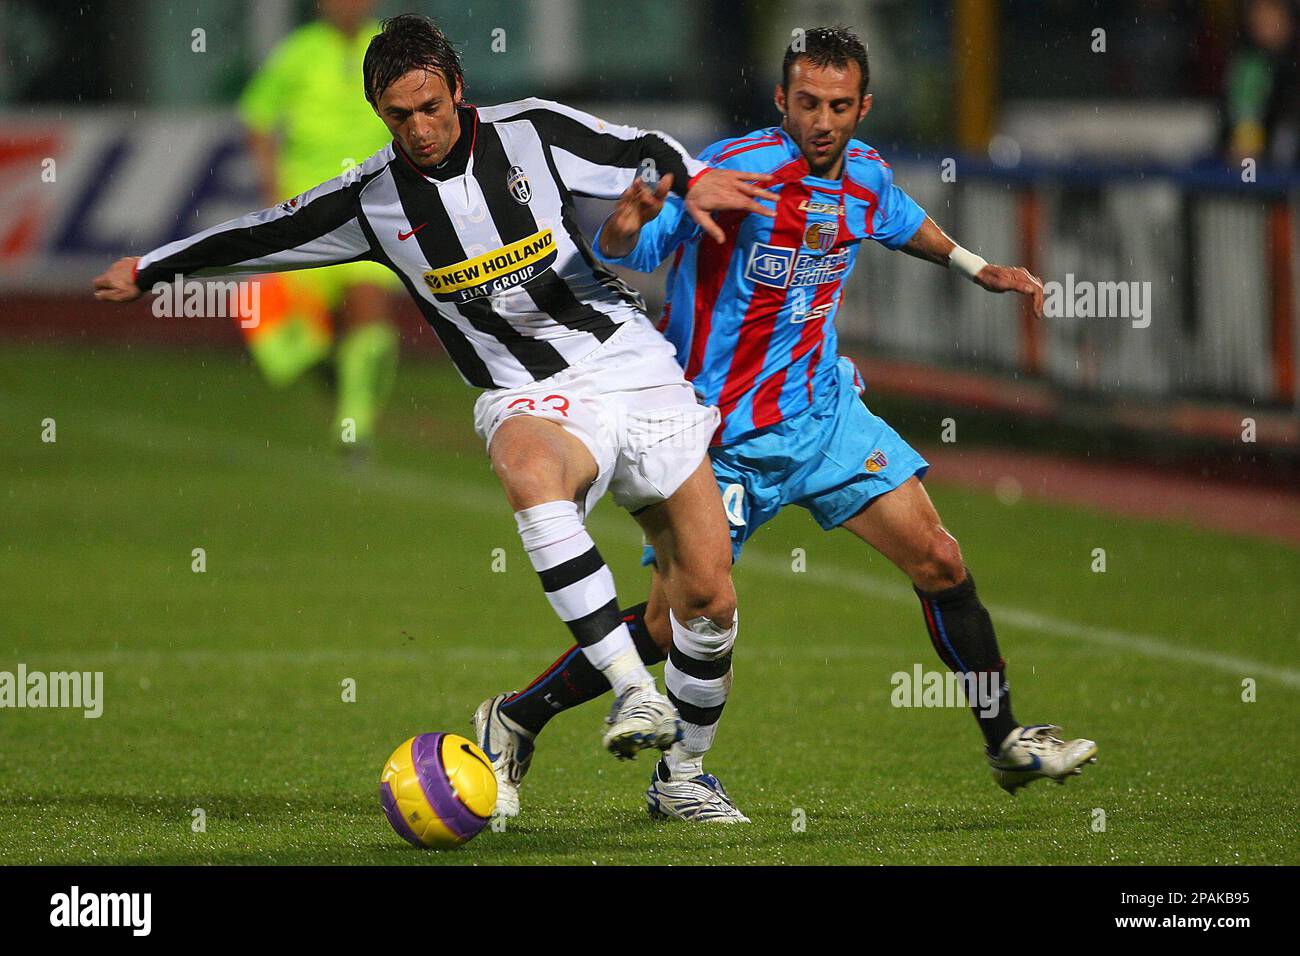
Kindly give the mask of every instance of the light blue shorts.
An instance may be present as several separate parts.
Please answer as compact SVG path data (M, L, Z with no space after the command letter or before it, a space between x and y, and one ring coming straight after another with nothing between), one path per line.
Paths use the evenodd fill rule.
M738 559L745 542L787 504L805 507L823 529L831 530L853 516L878 496L898 487L913 476L924 477L929 464L889 426L869 410L861 398L858 375L851 361L842 357L837 367L839 383L833 394L794 416L729 445L711 448L709 453L729 520L734 560ZM653 563L653 548L644 548L642 565Z

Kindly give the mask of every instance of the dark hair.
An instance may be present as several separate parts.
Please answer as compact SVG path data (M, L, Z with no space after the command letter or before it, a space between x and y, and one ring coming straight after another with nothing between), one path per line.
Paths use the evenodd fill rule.
M464 85L459 55L452 44L431 19L413 14L402 14L382 21L381 31L370 40L363 62L363 77L365 96L370 103L377 106L378 99L390 85L411 70L422 69L440 73L452 93Z
M867 90L869 79L868 51L862 41L846 26L812 28L796 37L786 49L782 66L782 88L788 87L790 69L796 59L805 58L818 67L832 66L844 69L852 61L860 67L860 96L864 96Z

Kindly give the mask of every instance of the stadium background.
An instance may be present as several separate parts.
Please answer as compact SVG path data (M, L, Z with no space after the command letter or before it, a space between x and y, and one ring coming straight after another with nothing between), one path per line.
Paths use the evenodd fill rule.
M787 796L788 780L826 739L811 698L871 721L867 815L824 811L850 834L844 844L751 839L738 856L717 837L690 838L722 860L993 862L1297 862L1295 835L1277 822L1295 802L1300 476L1300 197L1294 104L1249 156L1236 147L1226 107L1234 62L1251 52L1250 5L1228 0L853 2L405 1L376 9L430 13L461 48L473 103L544 95L622 122L667 130L695 150L726 134L776 123L770 92L792 30L833 21L855 26L870 44L874 108L859 135L891 160L898 180L959 241L991 260L1025 264L1048 280L1152 283L1150 326L1122 317L1033 319L1019 303L882 248L863 256L839 317L843 343L865 372L871 404L932 459L934 495L990 595L1016 679L1039 682L1034 711L1060 700L1075 729L1107 744L1135 729L1175 774L1160 798L1128 790L1143 764L1121 752L1094 785L1143 824L1103 849L1040 839L1106 801L1095 791L1038 821L986 794L966 717L888 710L888 673L931 661L902 579L836 536L818 536L803 516L778 521L737 574L755 656L719 745L730 786L788 825L793 800L836 808L865 775L863 763L833 757L824 793ZM352 776L432 720L456 730L481 697L537 671L562 644L528 575L489 573L495 547L523 560L469 427L469 401L413 307L400 303L405 365L374 463L355 473L333 458L324 439L328 402L315 382L277 393L260 384L231 319L155 319L146 302L113 309L90 300L89 279L119 255L140 252L260 205L233 101L254 68L289 30L313 15L310 1L12 0L0 12L0 339L6 584L0 602L0 658L104 667L119 717L93 723L7 712L31 732L9 737L0 823L30 835L0 849L7 860L89 859L93 841L52 839L89 802L109 859L190 861L188 805L250 816L211 859L352 860L327 838L330 826L354 827L368 859L392 859ZM546 823L521 848L473 846L492 860L671 860L677 848L661 834L618 835L611 828L636 818L636 783L588 753L595 711L555 722L574 750L529 779ZM349 727L306 702L350 668L370 667L368 716ZM606 504L596 526L606 537L625 603L642 593L630 524ZM28 796L52 789L37 753L82 759L96 752L46 806ZM200 767L159 752L158 727L216 749ZM980 835L941 818L972 809L1000 815L1005 831L977 850ZM1263 687L1255 745L1237 742L1245 678ZM297 722L353 751L312 754L280 742ZM325 801L287 793L273 768L294 759ZM884 726L927 737L925 755L899 757ZM743 734L744 722L796 743L776 758ZM1232 766L1245 758L1273 783L1238 793ZM590 799L607 808L599 843L575 812ZM173 796L145 771L156 760L183 767ZM223 558L193 584L190 550L203 544ZM633 277L656 314L663 277ZM1294 78L1299 17L1277 73ZM808 577L791 576L793 550L807 552ZM295 832L303 817L322 825L316 842ZM57 421L58 443L39 441L45 419ZM819 653L795 662L805 637Z

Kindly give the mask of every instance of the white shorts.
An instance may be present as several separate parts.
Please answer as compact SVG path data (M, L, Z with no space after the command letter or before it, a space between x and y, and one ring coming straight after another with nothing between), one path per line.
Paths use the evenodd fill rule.
M627 321L593 353L549 378L518 388L488 390L479 397L474 408L475 430L489 448L500 424L512 415L525 414L557 422L586 445L598 467L598 475L585 497L584 516L608 490L618 505L632 513L670 497L701 464L721 418L716 407L700 405L676 360L675 350L643 317Z

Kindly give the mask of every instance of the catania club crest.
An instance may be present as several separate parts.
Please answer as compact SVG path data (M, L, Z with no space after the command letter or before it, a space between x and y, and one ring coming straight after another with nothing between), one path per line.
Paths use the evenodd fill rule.
M513 198L520 204L529 204L532 195L530 183L523 169L516 164L510 168L507 174L506 185Z
M808 225L804 234L804 245L811 250L818 252L826 252L834 247L838 230L838 224L833 221L819 221Z

